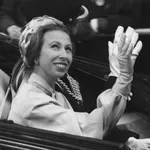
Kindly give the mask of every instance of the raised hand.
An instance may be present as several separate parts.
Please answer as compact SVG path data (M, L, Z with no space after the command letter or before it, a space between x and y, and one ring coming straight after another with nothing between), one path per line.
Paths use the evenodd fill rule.
M122 34L120 38L120 40L118 44L118 55L117 57L119 62L120 70L120 74L123 74L123 76L129 76L133 74L134 65L137 57L142 48L142 42L140 41L138 41L138 35L139 37L138 33L136 33L134 29L130 27L129 26L125 33Z
M119 26L116 31L115 34L115 35L113 43L109 41L108 44L109 60L110 69L111 73L110 71L110 76L114 76L118 77L120 73L120 68L117 56L118 54L118 44L120 40L121 35L123 34L124 28L120 26Z
M116 76L119 80L120 84L131 83L131 82L133 78L133 74L134 66L136 59L140 52L142 48L142 42L140 41L138 41L139 36L138 33L136 33L134 29L130 27L129 26L124 34L124 28L120 26L119 26L116 31L115 34L114 41L113 43L109 41L108 43L109 49L109 58L110 72L109 76ZM129 85L127 89L126 89L128 94L127 99L130 100L131 100L130 96L132 96L131 89L131 88ZM119 86L118 88L120 89L121 90Z
M140 41L137 42L139 35L135 31L133 28L129 27L128 28L124 34L124 28L120 26L119 26L116 31L115 34L114 41L113 43L109 41L108 43L109 51L109 59L110 69L111 71L110 76L114 76L118 77L120 73L120 66L118 58L118 51L119 49L120 53L119 55L123 57L127 50L127 55L130 53L132 68L134 67L135 61L137 57L137 56L142 48L142 42Z

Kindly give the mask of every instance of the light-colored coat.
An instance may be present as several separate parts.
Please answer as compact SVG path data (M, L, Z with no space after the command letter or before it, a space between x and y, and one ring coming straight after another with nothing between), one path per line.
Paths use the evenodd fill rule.
M123 113L125 109L126 105L126 97L128 93L127 90L131 83L127 83L121 84L117 80L112 89L109 89L100 94L97 99L97 108L90 113L82 112L75 112L72 108L70 104L63 94L56 92L49 96L46 92L52 92L50 87L41 77L34 73L33 72L27 83L24 83L20 88L17 94L13 100L8 120L13 120L15 123L27 126L48 130L76 135L83 136L91 137L99 139L102 139L104 134L112 127L115 125Z

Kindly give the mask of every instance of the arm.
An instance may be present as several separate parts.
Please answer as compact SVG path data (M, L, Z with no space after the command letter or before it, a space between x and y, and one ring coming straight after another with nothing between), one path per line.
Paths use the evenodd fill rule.
M86 136L95 138L102 139L105 134L114 126L124 111L126 104L127 95L129 94L130 90L130 86L132 79L133 67L131 64L131 59L125 59L130 57L130 53L126 54L128 49L130 50L128 41L126 44L124 37L123 44L119 50L119 54L117 57L119 61L120 66L120 72L118 77L113 87L107 90L100 94L97 100L97 109L94 109L90 114L86 113L81 113L73 111L70 105L63 95L56 96L57 100L43 93L38 93L37 90L31 91L31 87L22 87L16 97L13 101L12 109L10 114L9 119L13 119L15 123L23 124L18 121L19 115L22 115L25 119L28 126L49 130L57 131L72 134ZM121 69L125 67L127 69ZM18 114L18 118L17 117Z
M133 69L137 56L142 48L142 43L141 41L137 42L138 38L138 34L131 28L129 27L125 33L123 33L123 28L119 27L116 32L115 35L114 44L111 43L112 48L109 48L109 52L110 70L111 70L110 77L115 79L116 77L116 81L111 89L104 91L99 97L98 102L98 106L103 105L105 109L104 110L104 126L106 130L104 131L106 132L112 128L117 122L123 113L125 109L126 104L126 100L127 100L130 93L131 86L131 82L133 77ZM113 102L113 99L110 98L113 97L113 92L115 92L123 96L119 99L115 98Z
M105 122L104 116L106 119L106 116L108 118L107 122L111 123L108 121L114 122L114 120L110 120L108 117L112 112L121 111L119 110L123 108L119 106L121 105L125 106L126 101L124 100L123 100L122 96L115 92L116 91L109 90L104 92L101 96L101 100L105 100L105 98L106 98L110 99L109 104L104 104L95 109L90 113L83 112L83 113L78 112L74 112L71 108L67 108L62 107L58 100L55 100L49 97L42 95L37 96L34 92L35 97L34 95L34 104L33 108L29 107L28 106L24 108L20 114L25 114L24 118L26 118L27 125L31 127L40 128L45 130L49 130L71 134L90 137L99 139L103 139L103 137L105 130ZM118 107L115 111L112 107L112 106L116 100L117 100L121 101L119 105L113 107ZM28 113L27 107L32 109L32 111ZM116 117L120 118L116 115L113 119ZM107 115L103 114L107 113ZM118 113L115 114L118 115ZM16 108L15 111L17 110Z
M11 109L9 116L9 120L13 120L16 123L46 130L54 131L77 135L91 137L95 138L102 139L103 134L102 121L103 121L102 116L102 112L103 112L102 108L96 109L92 112L89 114L85 112L84 113L74 112L72 108L69 103L62 94L56 95L57 99L57 100L43 93L43 92L38 93L32 90L29 86L22 86L22 87L16 97L13 101ZM63 104L61 102L62 100Z
M113 103L117 100L121 100L121 102L124 106L125 99L124 101L121 95L110 89L101 94L101 101L105 101L107 97L109 99L109 103L98 106L98 108L93 110L90 114L85 112L82 113L78 112L74 112L72 108L69 103L62 94L56 95L57 99L57 100L47 95L42 92L38 93L37 89L33 91L32 89L31 91L31 86L26 86L24 85L19 91L12 103L11 110L9 116L9 120L13 120L16 123L46 130L54 131L77 135L90 137L100 139L102 139L104 134L105 127L102 125L106 124L104 123L105 119L102 119L108 117L111 112ZM106 109L111 110L106 114L108 115L105 115L106 111Z

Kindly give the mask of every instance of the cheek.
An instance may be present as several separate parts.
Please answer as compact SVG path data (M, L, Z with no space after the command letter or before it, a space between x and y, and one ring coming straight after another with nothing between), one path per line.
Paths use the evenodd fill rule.
M42 53L39 59L41 62L45 62L46 63L49 58L49 55L48 55L44 53L43 55Z
M71 53L68 57L69 63L71 66L73 59L73 55Z
M49 54L45 53L42 53L39 59L40 65L42 68L46 68L49 64L50 65L51 58L50 58Z
M45 62L51 59L53 53L51 53L51 51L49 49L45 48L44 47L41 51L40 56L41 57L39 57L41 61L45 61Z

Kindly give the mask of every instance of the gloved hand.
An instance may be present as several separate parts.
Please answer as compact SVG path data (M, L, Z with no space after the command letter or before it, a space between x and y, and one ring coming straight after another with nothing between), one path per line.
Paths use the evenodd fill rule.
M115 34L114 41L113 43L109 41L108 44L109 60L110 71L111 71L109 75L109 76L113 76L118 77L120 73L120 69L119 62L117 57L118 53L118 44L120 40L121 35L122 35L124 30L123 27L119 26L116 31Z
M124 29L123 27L119 26L116 31L115 34L114 41L113 43L109 41L108 43L109 53L109 60L110 68L111 72L110 72L109 76L114 76L118 77L120 73L120 68L119 61L117 57L118 57L118 50L119 46L118 48L120 41L120 39L123 33ZM126 37L125 41L126 40L124 44L125 44L127 45L123 48L128 47L133 49L132 51L132 55L130 56L131 58L132 64L132 68L134 67L135 61L137 57L133 54L139 55L138 54L140 51L142 47L142 43L140 40L137 44L138 37L139 37L138 33L135 32L133 28L129 27L128 26L128 30L127 28L125 35Z
M138 33L136 33L134 29L130 27L129 26L125 34L123 33L120 38L120 40L118 44L118 53L117 57L119 62L120 70L120 77L123 83L124 82L129 82L131 80L133 73L134 65L137 57L142 48L142 42L140 41L137 42L138 38Z
M109 55L110 67L111 73L109 74L117 77L117 84L114 89L125 96L130 93L130 89L129 82L130 84L133 78L133 71L135 62L138 55L142 48L142 42L140 41L137 42L138 38L138 35L133 28L129 27L128 28L124 34L123 29L124 28L119 26L115 34L114 42L113 44L109 42L109 45L111 45L109 49Z
M132 150L150 150L150 138L140 139L135 139L134 137L130 137L126 143L131 149Z

